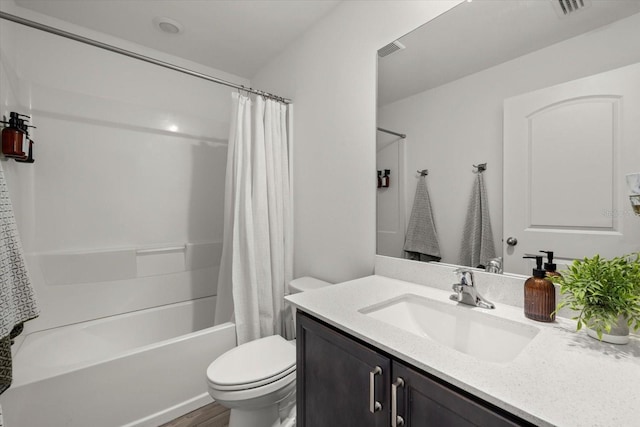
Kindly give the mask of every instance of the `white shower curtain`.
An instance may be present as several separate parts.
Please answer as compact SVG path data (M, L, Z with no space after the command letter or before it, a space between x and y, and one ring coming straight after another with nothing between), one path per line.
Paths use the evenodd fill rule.
M228 149L225 194L224 236L223 251L218 282L218 294L216 310L216 324L235 318L238 344L274 334L284 334L284 326L289 320L285 314L283 299L286 287L292 276L292 222L290 194L288 107L282 103L257 97L254 102L248 97L234 92L232 106L233 110Z

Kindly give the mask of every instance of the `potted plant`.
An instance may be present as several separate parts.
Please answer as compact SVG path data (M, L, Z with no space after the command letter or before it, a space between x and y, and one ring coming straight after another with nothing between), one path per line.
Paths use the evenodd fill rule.
M617 344L626 344L629 340L629 327L636 331L640 328L640 252L610 259L605 259L597 255L593 257L575 261L559 276L548 277L552 281L560 285L560 291L563 296L561 302L557 305L556 312L563 307L568 307L578 313L574 318L577 322L577 331L585 326L589 335L600 340Z

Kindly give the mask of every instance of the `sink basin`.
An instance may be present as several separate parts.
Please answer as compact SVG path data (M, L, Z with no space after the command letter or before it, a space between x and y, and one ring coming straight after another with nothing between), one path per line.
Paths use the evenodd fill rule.
M449 304L415 295L407 294L379 304L362 309L361 313L422 337L425 337L456 350L485 361L500 363L506 363L515 359L540 330L536 327L493 316L476 307Z

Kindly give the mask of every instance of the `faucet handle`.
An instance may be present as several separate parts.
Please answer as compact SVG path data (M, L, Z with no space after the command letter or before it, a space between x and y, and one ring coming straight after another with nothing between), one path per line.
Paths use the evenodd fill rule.
M472 287L474 287L474 278L473 271L467 268L461 267L463 268L459 268L454 271L459 277L460 283L462 285L466 285Z
M501 274L503 273L503 258L501 257L496 257L489 260L485 269L485 271L492 273L496 273Z

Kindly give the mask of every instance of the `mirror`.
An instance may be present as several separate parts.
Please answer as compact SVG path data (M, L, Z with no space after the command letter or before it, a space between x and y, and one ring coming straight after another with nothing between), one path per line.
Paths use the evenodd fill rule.
M525 255L541 255L540 250L554 251L558 265L598 253L606 257L640 250L640 219L633 214L624 175L640 171L640 119L640 2L596 0L476 0L461 4L378 51L377 214L377 254L406 258L405 243L411 235L434 253L413 253L419 259L474 266L488 264L488 257L478 262L479 256L461 259L464 251L504 258L504 272L530 274L532 260L522 260ZM423 179L428 200L421 189L415 224L410 225L417 185ZM486 169L479 178L476 166L486 162ZM429 171L425 178L419 178L422 170ZM485 191L478 190L481 179Z

